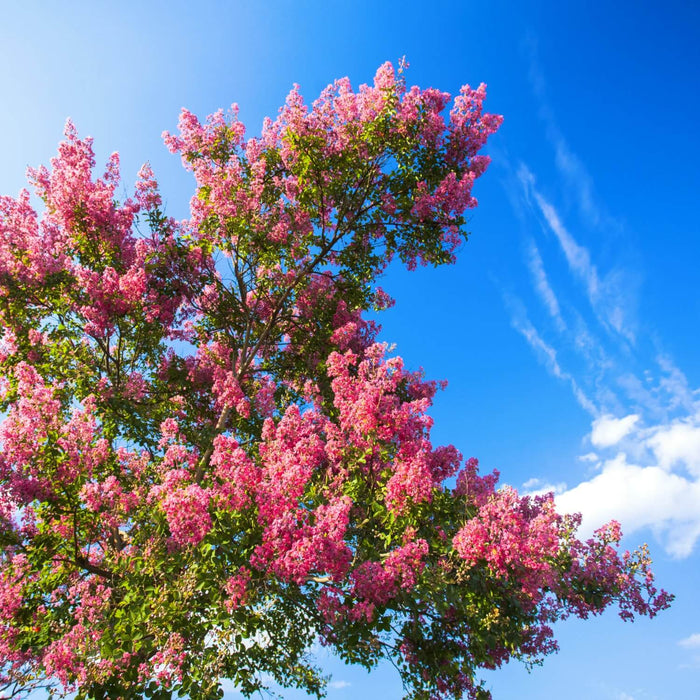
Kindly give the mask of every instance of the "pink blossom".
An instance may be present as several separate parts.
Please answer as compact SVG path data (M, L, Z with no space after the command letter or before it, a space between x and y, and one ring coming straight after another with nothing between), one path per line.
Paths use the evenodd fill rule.
M209 512L210 492L195 484L168 493L160 504L166 517L173 541L178 545L182 546L199 544L211 528L212 524Z

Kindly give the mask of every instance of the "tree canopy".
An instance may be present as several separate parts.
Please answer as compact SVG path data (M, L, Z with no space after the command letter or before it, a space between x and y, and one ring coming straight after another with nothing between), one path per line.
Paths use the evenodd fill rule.
M308 107L295 86L275 120L265 120L260 137L247 138L236 108L201 121L183 109L178 135L164 134L166 144L197 180L189 220L178 222L165 215L153 172L144 165L131 198L118 202L119 160L115 153L97 178L91 139L80 139L71 123L50 168L40 167L28 175L42 205L35 206L28 191L0 199L0 409L0 679L10 696L42 686L81 697L221 698L220 679L229 678L248 696L270 680L323 695L325 680L309 651L318 639L346 661L370 667L389 658L401 674L408 698L488 697L478 680L479 668L495 668L514 657L534 664L556 648L550 623L572 614L585 618L617 603L623 618L653 614L668 606L671 596L654 588L648 552L619 553L620 527L613 522L584 542L576 538L579 517L558 515L552 496L520 497L512 488L497 488L498 472L484 475L453 446L433 447L429 409L438 387L391 354L368 315L393 303L376 282L392 259L409 266L450 263L465 237L465 215L477 205L471 190L490 160L479 152L502 119L482 111L485 89L465 86L455 98L433 88L406 87L403 72L385 63L371 85L354 90L347 79L337 80Z

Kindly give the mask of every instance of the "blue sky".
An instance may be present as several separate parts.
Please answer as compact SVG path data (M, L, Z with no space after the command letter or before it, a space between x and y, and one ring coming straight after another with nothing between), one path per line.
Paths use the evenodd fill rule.
M69 115L82 135L93 135L99 163L114 150L121 152L124 181L130 187L142 162L149 160L157 173L170 215L185 217L193 183L159 138L164 129L174 130L181 106L202 116L237 101L251 134L256 134L265 115L274 115L294 81L310 100L330 81L347 74L355 86L370 81L378 64L406 56L411 64L407 82L456 92L463 83L489 85L488 110L505 115L505 124L489 145L493 165L474 191L480 201L458 264L448 269L390 270L382 284L398 301L383 317L383 336L410 364L450 383L435 405L435 442L454 444L523 492L554 487L562 508L583 511L585 528L615 516L622 522L628 548L649 541L660 583L678 596L671 610L654 620L623 624L614 613L593 621L564 623L557 629L562 651L529 674L517 664L486 676L496 698L637 700L697 698L700 690L700 449L699 260L700 114L700 10L691 3L475 2L250 2L47 3L6 3L0 28L0 77L4 107L0 112L0 194L17 194L27 167L49 162ZM390 666L371 673L346 667L320 654L333 678L328 698L400 697L400 685Z

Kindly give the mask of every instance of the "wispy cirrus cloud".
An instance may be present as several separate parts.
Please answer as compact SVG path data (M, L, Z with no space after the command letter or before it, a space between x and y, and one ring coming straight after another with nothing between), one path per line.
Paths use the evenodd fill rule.
M534 172L524 163L511 170L511 202L518 198L512 183L519 188L517 212L525 233L525 263L531 284L531 289L503 295L512 324L550 374L569 386L577 403L592 416L590 432L583 438L584 452L570 474L535 475L522 486L526 491L554 490L561 511L583 513L583 535L612 519L620 520L627 535L649 528L671 557L689 557L700 539L700 391L694 389L652 332L639 333L638 300L639 272L625 264L601 265L600 238L591 232L611 228L619 235L619 226L596 200L593 179L565 140L546 101L544 79L533 52L530 75L558 176L557 189L540 187ZM559 191L565 202L576 202L577 215L544 192ZM535 307L529 302L532 295L540 302ZM542 319L542 305L548 318Z
M691 391L687 379L682 371L676 366L668 355L661 353L656 356L656 362L662 373L659 385L660 391L664 392L671 408L682 408L686 410L691 410L694 402L694 396L697 392Z
M569 372L563 370L557 358L557 351L545 341L530 320L521 299L504 292L504 300L511 313L511 324L523 337L552 375L570 385L576 399L583 409L593 415L597 414L597 409Z
M630 295L630 288L635 286L635 281L630 279L630 275L621 269L612 269L605 276L601 276L596 265L592 261L591 252L584 246L579 244L564 224L560 215L554 205L543 196L537 187L535 176L525 164L521 163L518 169L518 179L523 190L523 195L528 202L534 202L537 211L544 221L549 231L553 233L572 273L583 285L589 302L601 324L607 329L615 332L632 344L635 342L635 324L629 307L634 306L634 300Z
M551 286L546 273L541 255L534 241L530 241L529 249L528 264L537 292L545 305L550 315L554 320L558 329L563 332L566 328L566 325L563 319L558 299Z
M690 556L700 537L700 408L684 374L667 355L659 353L647 359L641 350L634 351L634 337L623 310L624 303L601 278L590 252L578 244L567 230L555 209L536 191L532 176L528 174L529 197L536 203L564 253L570 274L584 281L587 299L601 325L607 329L613 328L620 337L609 339L606 349L602 342L587 330L583 343L572 339L572 326L564 320L557 294L546 275L539 250L533 262L532 248L526 261L533 281L533 290L543 301L557 299L557 305L547 307L551 317L563 317L554 339L546 339L536 328L523 301L507 302L513 327L521 334L551 374L569 385L576 400L593 418L588 441L598 452L585 455L590 464L595 457L598 472L565 491L558 487L557 504L563 512L582 512L584 535L612 519L618 519L628 535L649 527L669 554L677 559ZM563 365L558 346L573 347L580 360L575 371ZM641 376L627 368L636 364L651 362ZM609 358L602 364L595 359Z
M555 166L565 182L569 194L576 201L579 211L592 225L597 226L603 222L609 225L614 222L603 210L596 197L593 179L583 162L571 149L560 128L549 103L547 95L547 84L539 61L536 43L531 39L523 44L528 64L528 77L532 91L537 101L539 115L544 125L545 136L553 150Z

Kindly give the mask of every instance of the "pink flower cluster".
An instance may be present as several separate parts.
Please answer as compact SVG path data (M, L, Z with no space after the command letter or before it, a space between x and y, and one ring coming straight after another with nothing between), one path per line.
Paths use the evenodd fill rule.
M635 614L653 616L668 606L670 599L668 593L655 589L649 559L644 550L633 555L628 552L621 557L616 548L622 536L620 525L615 520L597 531L592 538L583 543L572 535L580 521L580 516L561 516L555 510L553 493L533 497L520 497L514 489L506 487L496 491L497 473L482 478L476 473L477 460L469 460L465 469L458 477L456 493L465 497L468 508L476 511L453 537L452 543L459 556L470 567L486 566L491 573L500 579L514 582L520 591L520 604L531 610L542 608L542 621L564 617L572 612L582 618L599 613L617 598L622 619L631 619ZM597 590L606 590L604 596L588 594ZM543 606L549 595L556 596L556 602L551 600ZM538 634L548 628L537 626ZM533 642L532 648L543 646Z
M336 443L341 454L343 442L349 440L364 451L364 471L376 477L389 468L391 475L386 485L386 501L390 509L400 512L410 504L431 500L431 491L456 472L461 458L459 452L451 446L434 450L429 440L432 421L427 414L437 387L436 383L423 381L419 375L406 372L400 357L385 359L386 345L374 344L366 348L361 357L349 350L343 354L333 353L328 359L328 371L331 378L341 435L336 442L331 431L330 455L336 454Z
M554 565L565 533L563 519L555 512L553 496L537 497L534 502L526 497L521 499L513 489L506 488L493 493L478 509L478 514L466 522L453 539L453 545L459 556L472 566L483 561L496 576L504 578L513 577L518 580L524 594L537 602L538 591L555 586L557 575Z
M484 172L489 160L475 154L500 125L502 118L481 112L486 86L473 90L465 85L450 111L450 126L446 126L443 114L451 96L438 90L414 87L407 91L388 62L378 69L373 86L362 85L356 93L347 78L336 81L308 108L295 85L276 121L265 120L261 138L244 139L245 131L234 104L228 120L221 111L211 115L203 125L193 114L184 109L179 120L179 137L164 132L165 143L173 153L181 153L184 167L193 171L201 190L192 200L192 225L227 251L236 239L224 223L241 219L256 227L256 234L273 244L287 245L293 240L290 251L297 264L309 253L303 242L317 225L344 235L342 218L333 222L332 210L343 205L330 194L342 185L345 192L354 191L360 184L349 180L344 164L349 156L370 163L381 160L364 134L375 133L387 115L392 115L382 148L400 148L404 159L406 138L415 141L416 148L435 155L446 152L451 170L437 180L427 180L419 174L426 169L415 162L416 176L408 201L399 203L390 192L394 175L375 167L373 184L381 191L375 202L369 203L367 224L377 238L386 238L387 252L391 257L401 225L415 218L437 222L444 245L452 252L461 240L458 230L465 210L477 205L471 194L474 180ZM324 166L326 201L319 220L313 221L299 196L303 179L301 142L312 139ZM402 256L411 267L419 260L429 262L432 254L414 247L414 242L405 241ZM283 167L270 178L270 154L274 152Z

